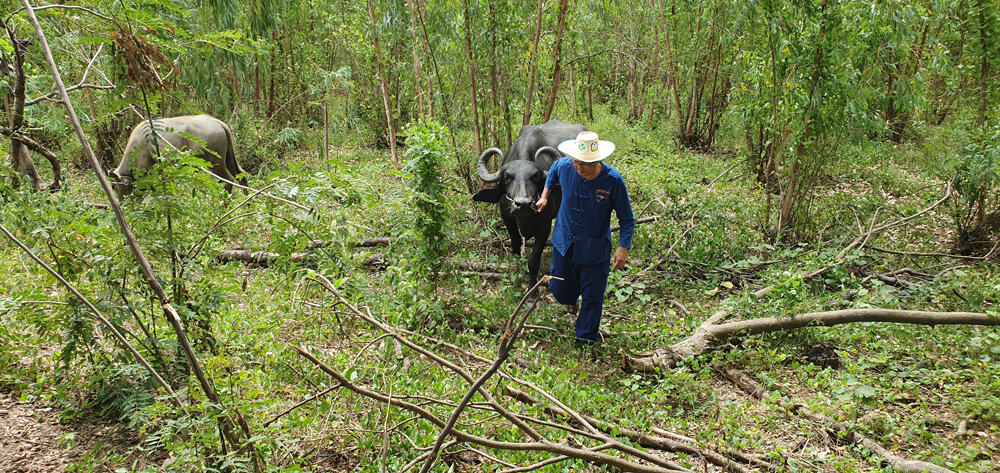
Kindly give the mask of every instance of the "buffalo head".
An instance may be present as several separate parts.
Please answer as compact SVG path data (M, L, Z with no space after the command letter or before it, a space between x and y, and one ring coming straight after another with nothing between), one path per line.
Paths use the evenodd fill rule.
M554 161L561 156L555 148L543 145L528 159L518 159L510 160L501 165L497 172L492 173L488 171L487 164L494 155L499 156L501 163L505 161L503 154L498 148L489 148L481 154L477 166L477 173L484 182L497 185L481 190L473 196L473 200L483 202L499 203L502 209L519 221L523 222L537 213L535 203L541 195L549 169Z

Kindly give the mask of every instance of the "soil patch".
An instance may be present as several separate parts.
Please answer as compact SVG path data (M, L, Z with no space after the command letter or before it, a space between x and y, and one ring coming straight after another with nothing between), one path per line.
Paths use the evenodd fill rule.
M102 459L115 452L123 453L139 442L135 431L102 419L83 421L60 422L59 409L38 403L20 402L15 393L0 391L0 473L39 473L62 472L72 463L84 460L89 454Z

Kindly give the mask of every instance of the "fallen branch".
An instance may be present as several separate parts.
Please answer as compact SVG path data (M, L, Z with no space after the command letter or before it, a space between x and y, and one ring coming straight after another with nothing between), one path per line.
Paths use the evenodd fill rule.
M891 250L866 244L865 247L878 252L905 256L922 257L939 257L969 260L978 260L980 261L990 259L1000 246L1000 241L998 241L987 255L979 257L959 255L946 253L932 252L910 252Z
M459 441L472 443L499 450L524 451L542 451L586 461L592 463L607 465L626 472L649 473L663 473L679 471L688 471L635 463L610 454L578 448L552 442L542 438L532 442L510 442L498 441L468 433L463 430L451 428L449 433ZM447 423L422 407L402 400L398 397L392 397L380 392L368 389L355 384L342 374L326 365L311 354L300 347L290 346L293 350L341 383L342 387L355 393L386 404L402 408L443 429Z
M339 385L334 385L296 404L275 416L263 424L263 427L267 427L272 423L278 420L285 415L294 410L340 387Z
M735 462L717 452L706 449L700 449L678 442L676 438L665 438L661 436L656 436L625 428L587 416L583 416L584 420L606 434L623 436L643 447L672 452L678 452L702 457L707 461L730 471L742 473L749 471L746 467ZM508 396L528 405L536 405L539 401L532 396L525 392L509 386L504 386ZM560 407L546 406L544 411L554 418L567 418L572 417ZM767 462L756 460L756 466L771 470L777 470L776 466ZM692 443L696 442L692 439L687 439ZM742 458L749 458L743 454Z
M214 258L221 263L238 262L258 267L268 267L276 262L283 257L294 263L300 263L312 260L316 255L313 253L294 253L288 256L284 256L274 252L266 251L238 250L229 249L231 250L223 250Z
M836 440L843 440L863 446L876 455L883 458L898 473L954 473L953 471L930 463L917 460L907 459L894 454L877 443L841 423L828 418L820 414L806 411L804 406L800 404L790 405L780 398L772 396L756 382L735 369L726 368L721 371L726 377L756 399L760 400L764 398L773 399L783 409L823 425L834 435Z
M579 448L553 442L539 433L520 416L511 412L496 400L490 391L482 387L483 377L475 378L462 367L413 342L397 331L357 308L346 299L327 278L317 275L313 280L335 296L337 301L357 317L366 321L397 340L403 345L415 351L424 358L432 361L460 376L472 386L469 391L480 395L486 401L485 406L508 421L530 438L530 442L505 442L479 436L452 427L424 407L403 401L399 395L391 396L354 384L340 373L326 365L301 348L291 346L294 350L341 383L344 388L377 401L402 408L439 427L445 433L462 442L469 442L500 450L548 452L567 459L573 458L592 463L606 465L628 472L657 473L689 471L681 466L615 440L594 430L593 434L610 446ZM510 347L524 327L526 318L516 319L512 318L507 325L503 339ZM597 451L612 448L648 464L641 464L627 458ZM571 413L575 414L556 400L537 388L548 399ZM515 316L525 304L525 297L515 311ZM531 290L535 290L547 279L543 279ZM441 401L433 401L439 405L448 405ZM511 378L501 371L501 376ZM495 365L497 360L489 360Z
M746 336L809 327L824 327L861 322L874 322L901 323L932 326L939 325L971 325L1000 326L1000 318L982 313L956 312L934 312L880 309L848 309L842 310L821 312L737 321L722 324L718 324L714 316L702 324L691 337L670 346L642 354L637 357L626 357L626 369L633 372L652 373L658 370L668 369L681 360L704 353L727 343L737 336Z
M763 333L796 328L812 325L820 325L819 320L835 312L805 315L819 315L819 319L812 321L806 325L797 326L790 317L759 319L744 322L743 325L734 325L716 326L735 312L736 306L729 306L714 313L701 325L691 337L668 347L659 348L635 355L625 355L623 361L623 369L630 372L654 373L658 370L668 369L685 358L704 353L719 346L738 334L740 330L754 329L754 333ZM801 274L804 280L813 278L841 264L851 250L864 246L869 237L913 220L929 212L946 201L952 195L952 182L948 181L944 196L926 208L912 215L874 227L859 235L836 255L831 262L820 268ZM753 293L755 300L761 300L777 286L770 285ZM859 320L846 320L837 323L847 323L857 321L878 321L863 319ZM984 317L996 321L995 317L991 318L985 314L972 314L978 317ZM766 325L781 320L781 326ZM793 320L800 320L803 316L795 316ZM979 324L975 322L960 322L958 323ZM937 323L926 323L931 326ZM748 335L753 333L742 333Z

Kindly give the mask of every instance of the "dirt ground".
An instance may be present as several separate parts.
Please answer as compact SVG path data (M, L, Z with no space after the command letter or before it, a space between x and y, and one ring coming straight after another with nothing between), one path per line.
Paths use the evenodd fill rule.
M133 445L137 440L133 432L126 428L95 419L60 424L58 409L39 403L19 402L15 393L0 391L0 473L40 473L63 472L73 462L80 461L93 454L95 446L101 441L101 448L96 457L101 458L113 449L122 450L121 446Z

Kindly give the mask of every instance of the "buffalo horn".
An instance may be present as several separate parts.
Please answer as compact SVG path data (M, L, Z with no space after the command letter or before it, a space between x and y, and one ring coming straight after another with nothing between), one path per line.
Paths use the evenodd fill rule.
M548 146L543 146L537 150L534 156L534 161L537 163L540 156L544 154L550 154L553 162L561 158L561 153L556 149L552 147Z
M477 166L477 175L485 182L491 184L498 182L500 180L501 174L499 170L493 174L488 171L487 165L490 159L494 155L498 155L502 163L502 161L504 156L501 150L497 148L489 148L480 155Z

